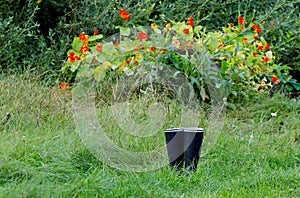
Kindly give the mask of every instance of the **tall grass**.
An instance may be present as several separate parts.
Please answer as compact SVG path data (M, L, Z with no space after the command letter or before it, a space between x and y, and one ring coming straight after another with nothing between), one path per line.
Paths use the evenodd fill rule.
M0 77L0 197L296 197L300 197L299 183L300 177L299 114L300 108L299 103L276 95L271 98L266 96L258 97L256 101L235 112L228 111L223 132L214 148L207 154L200 159L198 171L188 177L176 173L167 166L154 171L138 173L122 171L113 168L95 158L85 147L75 129L72 106L72 100L70 91L43 87L38 81L12 77ZM6 116L8 112L11 116L7 121ZM276 116L271 115L276 112Z

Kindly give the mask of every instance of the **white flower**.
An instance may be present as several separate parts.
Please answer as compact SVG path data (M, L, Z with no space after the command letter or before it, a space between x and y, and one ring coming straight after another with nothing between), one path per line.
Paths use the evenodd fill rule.
M276 117L277 116L277 112L273 112L275 113L271 113L271 116Z
M272 51L268 51L267 50L266 55L269 59L272 59L273 55L272 56Z

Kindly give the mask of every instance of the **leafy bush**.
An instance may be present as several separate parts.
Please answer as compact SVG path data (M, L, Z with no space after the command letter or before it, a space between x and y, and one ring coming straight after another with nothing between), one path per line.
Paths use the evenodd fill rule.
M0 14L1 18L0 25L0 41L1 45L0 50L1 50L0 59L0 70L7 70L10 72L15 72L24 70L26 68L26 64L29 60L32 53L35 53L36 46L33 45L39 38L36 33L38 26L38 24L34 22L33 18L37 10L34 4L30 0L23 8L17 7L21 5L17 5L15 9L10 10L6 8L8 8L13 5L13 1L8 1L8 0L1 3ZM5 10L9 10L7 13Z
M193 16L195 20L195 25L200 25L204 27L209 31L221 30L222 27L226 27L228 22L234 22L238 16L244 16L247 21L257 21L263 24L262 28L265 33L265 39L269 41L276 56L274 61L290 67L290 73L296 77L299 76L299 16L298 12L300 4L298 0L246 1L224 0L183 1L183 0L176 1L166 0L158 1L150 0L137 2L132 0L113 1L101 0L103 1L77 0L59 0L55 1L49 0L41 0L37 1L29 0L20 0L16 1L8 0L3 0L0 5L1 25L0 31L1 35L0 39L1 43L6 43L0 47L3 52L1 56L0 66L3 71L20 71L26 68L30 68L37 74L53 82L58 78L63 81L65 76L59 77L59 70L66 60L64 55L70 46L74 37L82 32L91 35L96 28L106 37L117 32L116 27L126 25L118 16L119 10L124 9L131 13L132 17L130 23L137 25L142 25L155 23L161 26L170 21L171 19L175 21L184 21L189 17ZM286 73L286 70L279 73Z
M207 98L206 90L202 87L207 79L203 79L203 76L211 76L204 64L199 62L198 49L206 49L214 58L214 62L220 66L224 81L228 88L230 101L243 99L255 92L262 92L278 86L289 89L300 89L299 84L285 73L289 69L287 66L283 67L274 63L274 56L269 43L268 44L262 35L261 23L255 22L247 22L244 17L239 16L237 24L229 23L227 27L223 27L221 31L208 32L204 31L202 26L195 26L192 17L188 18L187 22L176 22L172 21L163 27L159 27L154 23L151 24L151 29L139 26L129 23L124 27L119 25L120 33L106 40L101 41L103 35L98 35L98 29L92 37L82 33L77 37L75 37L72 45L73 49L69 50L68 55L68 60L64 66L63 71L70 71L81 77L91 77L102 83L106 76L113 72L119 75L133 76L137 73L141 74L144 78L149 78L159 70L159 64L163 63L175 68L187 77L192 85L198 90L202 101ZM131 15L124 10L120 10L120 16L126 21L130 21ZM201 59L206 59L202 55ZM286 83L292 84L292 87ZM190 59L186 61L183 59Z

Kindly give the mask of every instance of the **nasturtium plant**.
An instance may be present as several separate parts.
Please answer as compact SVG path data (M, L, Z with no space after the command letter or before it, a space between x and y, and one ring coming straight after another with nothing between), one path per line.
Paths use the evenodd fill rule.
M149 28L144 27L116 26L121 32L108 38L104 38L95 31L93 36L89 36L83 33L73 39L72 49L68 51L68 59L62 69L63 72L71 71L79 77L91 77L100 83L104 80L106 76L112 74L129 76L139 72L143 72L145 76L150 74L161 63L173 67L186 76L190 82L199 92L202 100L205 100L208 96L203 86L203 76L212 74L205 68L201 68L204 64L199 64L199 57L203 59L209 57L210 64L209 65L211 70L218 71L227 87L231 96L241 96L250 92L261 92L282 84L291 83L286 88L291 89L291 85L299 89L299 84L291 79L286 73L287 69L275 63L275 55L271 49L271 45L263 38L263 25L256 22L248 22L241 16L239 16L236 24L230 23L220 31L208 32L201 26L195 26L192 16L184 22L169 21L163 28L153 23ZM120 16L126 21L130 20L131 15L124 10L120 10ZM202 55L208 52L210 56L198 56L201 50Z

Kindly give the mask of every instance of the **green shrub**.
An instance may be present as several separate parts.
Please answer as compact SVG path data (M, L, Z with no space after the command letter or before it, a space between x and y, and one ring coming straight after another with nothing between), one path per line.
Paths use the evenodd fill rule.
M10 72L23 71L25 68L30 70L32 74L40 76L50 82L55 82L59 77L59 81L64 81L66 76L60 76L59 70L66 60L65 55L71 44L73 38L83 32L91 35L96 28L106 37L117 32L116 26L122 26L127 25L118 17L120 9L124 9L133 15L130 23L138 25L148 25L154 22L159 25L163 25L170 20L179 21L185 21L188 17L193 16L195 20L195 25L200 25L204 27L209 31L221 30L221 27L226 27L228 22L235 23L238 16L244 16L247 21L257 20L264 23L263 30L266 34L266 38L271 44L276 55L276 63L281 63L290 67L290 73L295 76L299 76L299 41L299 16L298 12L300 4L298 0L287 0L281 1L277 0L267 1L205 0L178 1L164 0L159 1L153 0L138 1L130 0L113 1L105 0L64 0L41 0L37 1L29 0L20 0L16 1L8 0L1 1L0 10L1 21L0 24L0 42L5 44L0 47L1 51L0 60L0 69L5 72Z
M0 15L1 19L0 24L0 44L1 42L0 51L1 51L0 58L0 69L10 72L14 72L23 71L27 67L26 63L31 62L30 58L32 53L36 53L35 49L36 49L35 43L40 37L36 34L37 32L38 24L34 22L34 16L37 10L37 9L32 1L30 1L21 8L20 5L21 2L14 7L13 1L6 0L8 1L1 2ZM10 7L15 8L10 10Z

